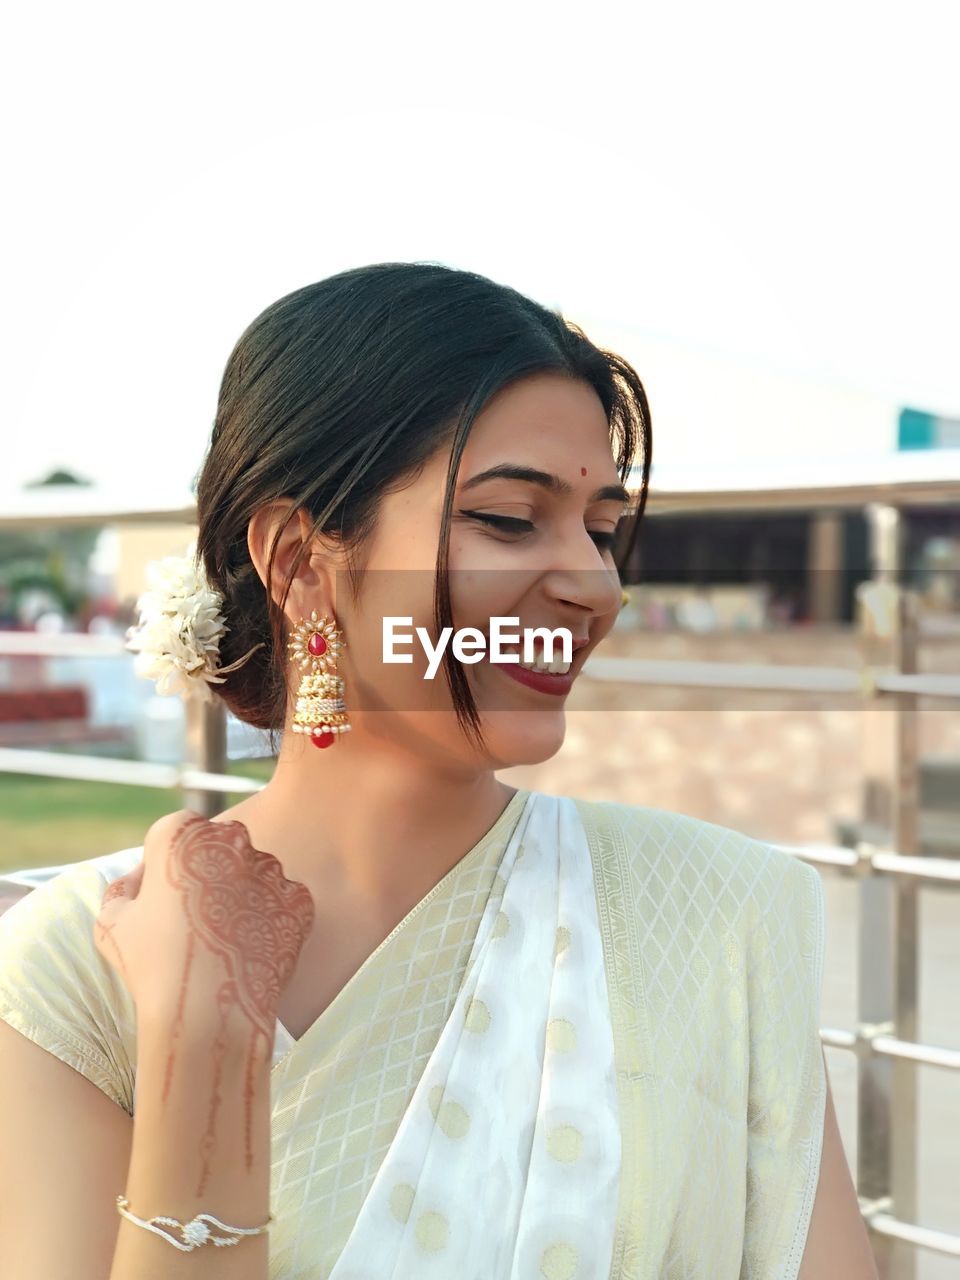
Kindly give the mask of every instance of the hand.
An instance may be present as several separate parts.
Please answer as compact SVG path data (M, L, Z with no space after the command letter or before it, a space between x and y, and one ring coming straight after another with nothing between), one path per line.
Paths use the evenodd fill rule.
M155 821L145 836L143 858L134 870L110 883L94 926L97 949L120 973L136 1004L139 1019L174 1023L177 1035L186 1019L188 1027L212 1025L219 1016L221 1029L234 1009L245 1024L273 1044L279 999L294 970L303 943L314 923L315 909L310 892L304 884L287 879L276 856L253 848L246 827L238 821L213 821L185 809Z

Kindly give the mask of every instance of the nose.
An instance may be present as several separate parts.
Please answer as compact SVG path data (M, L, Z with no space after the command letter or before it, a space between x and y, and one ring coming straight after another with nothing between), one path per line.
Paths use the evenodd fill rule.
M577 606L584 613L602 615L619 610L622 600L622 588L617 567L606 564L587 530L581 529L582 535L566 539L562 547L558 547L557 557L544 574L544 587L552 599L565 604Z

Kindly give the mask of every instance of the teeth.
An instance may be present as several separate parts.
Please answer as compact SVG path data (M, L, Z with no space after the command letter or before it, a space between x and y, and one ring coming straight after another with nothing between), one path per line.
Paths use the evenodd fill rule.
M540 672L548 672L554 674L566 674L570 669L571 664L556 656L548 665L541 654L538 654L532 663L524 662L521 658L519 665L529 670Z
M565 674L569 672L571 663L565 661L559 656L555 656L549 664L544 660L542 647L538 644L535 651L536 655L534 661L529 663L522 660L520 646L511 646L501 643L501 652L505 655L517 656L518 664L525 669L543 673L548 672L552 674ZM556 645L555 651L560 648Z

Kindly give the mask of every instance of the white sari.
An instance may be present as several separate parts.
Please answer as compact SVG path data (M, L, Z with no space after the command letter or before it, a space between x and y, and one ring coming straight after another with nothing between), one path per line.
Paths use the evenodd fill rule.
M475 1280L607 1276L612 1255L620 1157L613 1041L589 855L572 800L530 795L501 859L498 883L487 900L457 999L331 1276L331 1280L414 1277L424 1280Z

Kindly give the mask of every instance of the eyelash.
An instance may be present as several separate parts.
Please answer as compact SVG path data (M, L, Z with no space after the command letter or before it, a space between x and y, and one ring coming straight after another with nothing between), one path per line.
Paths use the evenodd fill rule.
M532 530L534 526L531 522L517 518L470 511L466 511L462 513L481 522L489 524L505 533L521 534ZM599 549L606 551L612 550L616 535L612 532L596 530L589 531Z

